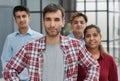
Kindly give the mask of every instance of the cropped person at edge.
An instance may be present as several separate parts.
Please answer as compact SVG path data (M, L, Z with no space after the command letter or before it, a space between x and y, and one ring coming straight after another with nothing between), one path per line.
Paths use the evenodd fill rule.
M29 9L24 6L18 5L14 7L13 13L15 21L18 26L18 30L17 31L12 33L7 36L3 49L1 58L2 64L3 69L4 69L6 65L10 60L20 49L23 45L29 41L31 41L38 38L42 37L43 35L31 29L29 25L30 19L30 14ZM29 78L28 73L26 67L23 72L19 74L19 76L21 80L22 81L29 81Z
M100 65L100 76L99 81L118 81L118 75L117 66L112 56L109 56L111 55L107 53L101 44L101 40L102 36L101 37L101 32L98 26L94 25L89 25L85 28L84 33L84 38L86 47L88 50L98 62ZM83 80L81 80L78 78L78 81L84 81L84 79L87 75L86 74L86 69L84 68L80 71L83 73L85 73L83 77ZM81 76L77 76L79 77Z

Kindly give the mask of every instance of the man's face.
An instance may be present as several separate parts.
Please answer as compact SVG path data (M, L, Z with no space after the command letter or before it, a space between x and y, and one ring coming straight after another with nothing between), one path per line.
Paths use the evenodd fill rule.
M72 22L71 25L72 31L78 33L83 33L83 32L85 28L87 23L86 23L85 19L81 16L77 17L75 17Z
M16 12L15 13L15 20L19 28L19 29L28 27L29 26L30 16L24 11L18 11Z
M54 37L59 35L61 31L61 29L64 25L64 21L62 17L62 14L60 10L59 10L55 12L47 12L45 15L43 22L44 28L45 26L46 35L51 36L49 37Z

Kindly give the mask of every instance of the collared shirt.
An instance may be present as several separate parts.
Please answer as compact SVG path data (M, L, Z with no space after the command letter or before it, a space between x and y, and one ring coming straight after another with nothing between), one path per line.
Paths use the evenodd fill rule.
M11 58L12 57L20 50L20 47L21 49L23 45L29 41L34 40L32 39L37 39L43 36L42 35L42 34L39 33L35 31L30 28L28 30L24 35L20 34L20 32L18 31L15 32L10 34L10 35L7 36L3 49L2 56L1 55L2 65L3 69L4 69L6 65L9 61ZM20 76L21 80L25 80L28 79L28 73L26 69L20 74Z
M85 45L84 37L83 35L81 39L79 39L81 43ZM68 37L75 38L74 34L73 33L72 31L69 35L68 33Z
M10 61L7 65L5 69L4 70L4 79L7 81L19 81L18 73L20 73L25 67L27 68L29 73L30 81L42 81L43 67L44 61L43 57L43 53L46 49L46 38L45 36L40 39L36 40L35 40L25 45ZM86 68L88 74L84 81L99 81L99 72L100 68L98 63L87 50L83 44L80 44L80 42L78 40L67 37L61 36L60 39L60 46L63 51L64 55L63 54L64 62L64 81L76 81L77 79L78 68L78 64Z
M104 53L101 52L100 55L99 59L98 60L98 61L100 65L100 76L99 81L118 81L118 77L117 68L116 64L113 58L113 57L108 54ZM85 75L86 77L85 69L79 66L79 70L78 73L79 71L82 72L78 74L78 80L76 81L84 81Z

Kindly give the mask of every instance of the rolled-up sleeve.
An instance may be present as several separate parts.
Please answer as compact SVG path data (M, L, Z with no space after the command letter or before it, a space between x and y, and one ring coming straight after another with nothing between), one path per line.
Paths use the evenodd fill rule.
M94 59L92 55L91 53L90 55L90 53L83 44L82 46L81 44L80 48L79 59L79 63L82 67L86 68L86 77L84 81L99 81L99 77L100 67L98 62L96 62L98 61Z

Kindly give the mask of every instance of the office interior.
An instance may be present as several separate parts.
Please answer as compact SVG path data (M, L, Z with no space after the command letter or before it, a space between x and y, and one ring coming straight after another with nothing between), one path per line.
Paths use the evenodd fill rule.
M33 0L0 0L0 57L2 51L4 42L7 35L17 30L17 26L14 20L12 12L14 6L18 5L22 5L27 6L30 10L31 19L30 24L31 28L43 34L45 34L44 27L43 29L42 22L42 11L45 6L50 3L54 3L62 5L65 10L66 16L65 18L66 22L65 26L62 30L61 34L66 35L70 33L70 26L69 19L72 12L79 11L87 15L88 17L88 23L87 25L91 24L95 24L99 26L101 30L102 36L102 44L104 47L114 58L118 67L118 73L120 77L120 1L118 0ZM0 63L0 78L2 78L2 73L1 60Z

